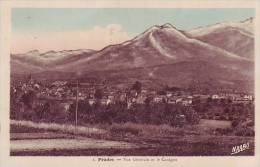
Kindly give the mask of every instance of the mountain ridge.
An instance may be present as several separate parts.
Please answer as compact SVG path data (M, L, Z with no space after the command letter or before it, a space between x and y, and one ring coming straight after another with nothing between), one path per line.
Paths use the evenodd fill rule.
M213 32L207 31L206 35L200 36L194 36L189 32L177 29L176 27L166 22L165 24L152 26L132 39L118 44L107 46L97 51L89 50L81 51L81 53L70 51L68 56L64 60L48 63L48 62L41 66L41 69L36 69L33 61L23 60L23 63L31 64L34 66L28 66L24 74L28 74L32 68L31 72L39 74L44 72L50 75L43 75L50 78L53 72L71 73L70 74L80 72L83 76L96 74L102 77L108 78L114 76L116 81L116 77L120 78L136 80L146 78L145 81L151 80L161 82L168 82L173 85L190 85L187 83L193 80L184 77L197 77L196 73L201 73L202 71L198 69L201 66L205 66L205 61L208 69L204 68L205 74L200 74L200 80L205 81L212 77L214 82L221 84L224 83L234 85L240 85L235 83L238 81L242 83L253 82L253 67L254 61L251 56L254 51L252 39L239 31L231 29L226 29L226 33L215 33L222 32L223 27L215 29ZM48 59L54 59L59 56L53 55L56 51L50 51L40 55ZM21 56L11 55L11 60L20 61L27 56ZM252 25L255 19L249 19L238 24ZM220 41L227 41L231 44L225 46L217 44ZM32 51L31 54L39 55L37 51ZM188 67L194 67L191 71L187 71ZM164 76L163 71L169 75ZM11 66L14 69L19 67ZM134 71L139 73L134 75ZM55 79L59 76L55 74ZM218 70L221 75L217 74ZM10 70L14 72L18 70ZM62 75L63 78L67 75ZM232 80L229 79L232 75ZM238 45L241 47L234 47ZM61 50L59 53L63 53Z

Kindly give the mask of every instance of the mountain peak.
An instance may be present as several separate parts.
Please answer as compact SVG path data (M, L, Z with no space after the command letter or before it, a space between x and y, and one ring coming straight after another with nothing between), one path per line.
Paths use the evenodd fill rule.
M162 25L159 27L164 28L172 28L176 29L177 28L172 25L173 24L168 23L166 23Z
M153 28L158 29L176 29L176 27L169 23L166 23L162 25L156 25L151 28L151 29L155 29Z
M132 40L133 41L137 41L141 39L146 39L144 38L149 37L150 40L152 35L153 36L155 34L164 34L166 36L170 36L176 38L186 38L186 36L184 34L171 24L170 23L166 23L162 25L155 25L151 27L141 34L137 36L137 37Z

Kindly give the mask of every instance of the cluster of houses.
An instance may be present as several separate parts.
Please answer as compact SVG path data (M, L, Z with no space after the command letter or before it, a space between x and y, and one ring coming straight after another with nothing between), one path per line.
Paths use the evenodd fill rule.
M219 93L221 94L216 94L212 95L212 97L210 98L218 100L225 99L229 99L234 103L240 103L245 104L251 102L255 101L254 100L254 96L251 94L231 93Z
M185 106L192 105L195 100L205 101L209 99L209 98L214 100L229 99L235 103L247 103L255 101L253 95L237 93L224 93L208 95L198 94L191 94L191 93L179 90L177 91L165 91L164 93L160 93L155 90L149 89L143 89L138 91L131 89L120 89L116 87L105 85L93 85L86 83L81 83L79 87L75 86L75 84L68 83L67 81L54 81L53 83L46 85L40 83L36 83L31 77L27 82L23 83L20 82L19 84L11 87L11 91L15 93L19 91L22 93L26 93L31 90L35 92L37 97L40 99L50 99L54 100L59 101L67 106L72 103L76 100L76 92L78 92L78 100L85 100L91 105L95 104L98 100L101 105L108 105L113 104L117 102L126 102L128 107L130 107L134 104L158 103L179 104ZM97 98L95 95L97 88L102 90L102 97Z

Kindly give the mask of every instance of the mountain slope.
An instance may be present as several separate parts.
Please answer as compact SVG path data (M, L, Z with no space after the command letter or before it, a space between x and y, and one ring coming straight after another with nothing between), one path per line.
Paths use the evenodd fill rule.
M193 62L187 61L177 63L164 65L160 65L149 67L142 67L130 69L118 70L96 71L88 71L81 76L82 79L88 78L91 79L95 78L96 81L106 81L114 85L119 84L128 85L138 80L148 87L161 87L167 85L185 88L195 87L204 90L215 90L221 88L237 89L245 91L249 91L253 92L253 75L254 77L253 68L253 63L250 62L246 64L244 64L243 68L248 70L241 71L236 69L223 68L217 64L203 61L197 61Z
M54 69L56 70L71 71L71 69L78 71L101 70L126 69L131 68L146 67L153 66L161 64L170 64L179 62L184 61L200 61L200 60L212 62L217 62L225 66L234 66L234 68L238 68L236 65L244 62L249 61L236 55L214 46L210 45L199 40L193 39L187 37L181 32L171 25L166 24L161 26L154 26L132 40L117 45L109 46L99 51L94 54L89 58L81 59L81 61L71 63L65 66L59 66Z
M84 49L81 49L77 50L72 50L54 51L50 51L43 53L41 53L37 50L30 51L26 53L22 54L12 54L11 57L14 60L21 61L19 62L25 63L44 68L48 68L48 69L54 66L65 64L81 59L83 57L87 57L91 55L96 52L93 50Z
M31 64L29 63L18 61L20 60L11 59L10 62L11 70L11 74L28 74L41 72L45 70L45 69L42 68Z
M251 18L241 22L229 22L221 23L205 27L202 27L198 28L185 32L187 35L191 37L202 41L212 45L223 49L231 53L253 60L254 58L254 18Z

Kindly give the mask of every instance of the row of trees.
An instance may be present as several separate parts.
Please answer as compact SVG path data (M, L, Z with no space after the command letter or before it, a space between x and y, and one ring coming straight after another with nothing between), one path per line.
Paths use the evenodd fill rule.
M224 120L228 120L233 121L237 119L243 120L244 119L252 119L254 122L254 105L253 103L241 104L237 104L230 102L231 101L227 99L225 100L208 100L204 103L203 103L199 101L194 101L193 103L193 107L196 112L204 119L211 119Z
M199 117L193 108L184 107L179 105L171 105L166 103L162 104L156 104L152 105L144 104L134 104L129 110L126 103L120 102L106 106L96 103L94 105L90 105L87 101L78 101L78 122L82 124L87 123L106 123L110 124L114 122L119 123L129 122L149 124L168 124L174 126L182 126L185 124L195 124L199 122ZM31 109L25 105L22 107L27 107L26 112L19 112L19 107L13 108L11 114L11 118L16 119L23 119L37 121L66 123L75 121L75 111L76 105L75 103L71 104L68 111L64 112L59 103L50 102L46 102L43 104L38 105Z

